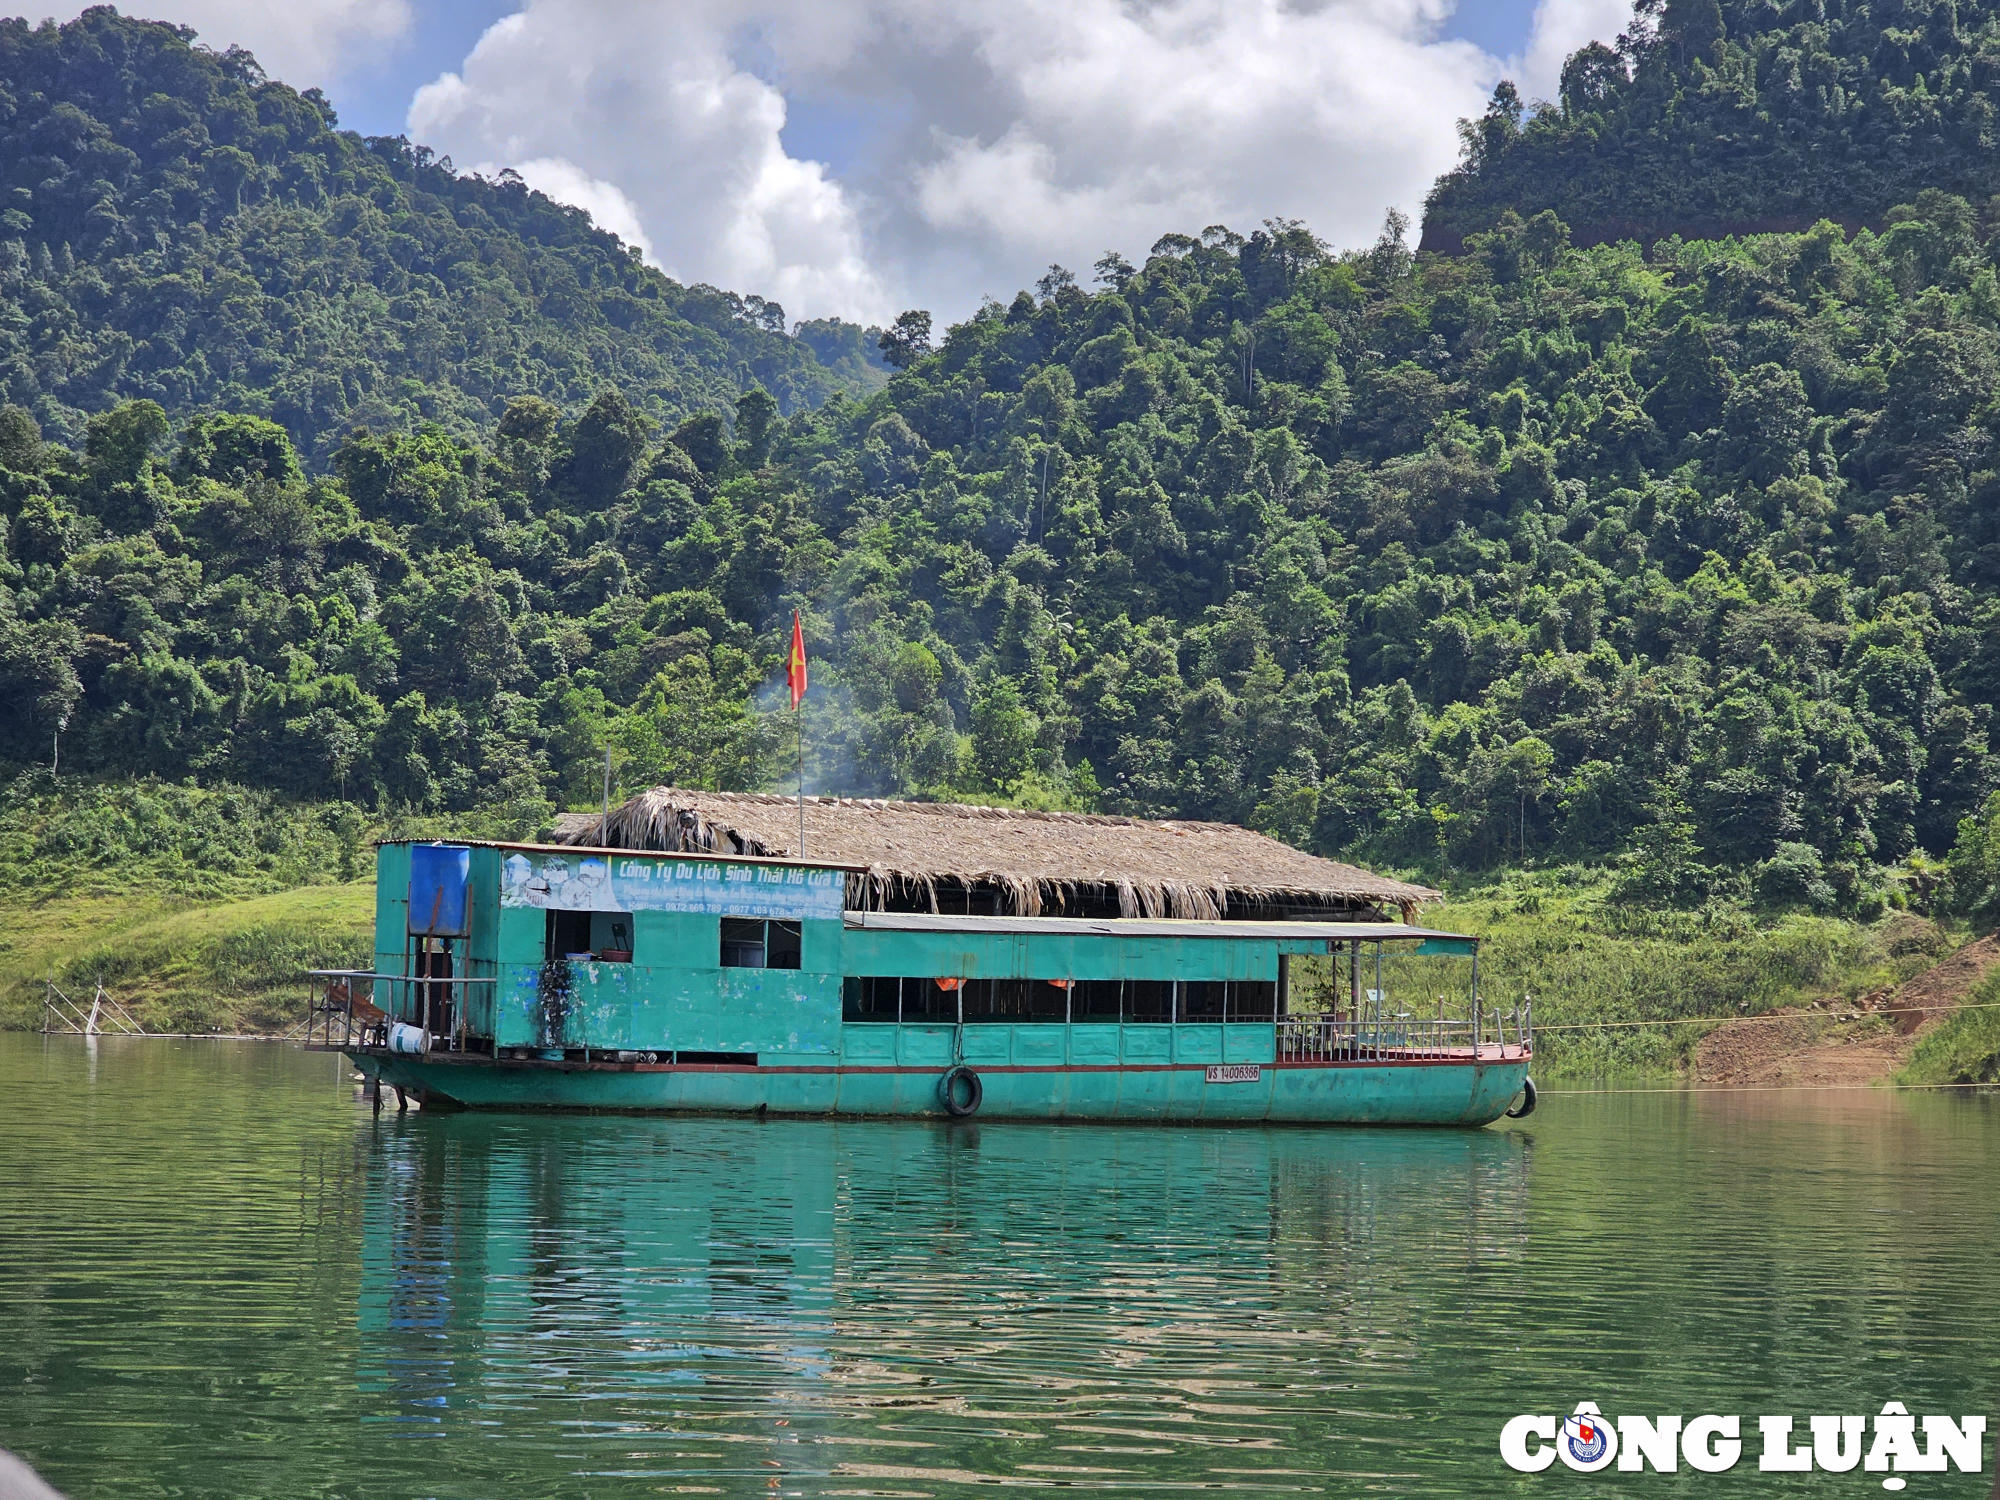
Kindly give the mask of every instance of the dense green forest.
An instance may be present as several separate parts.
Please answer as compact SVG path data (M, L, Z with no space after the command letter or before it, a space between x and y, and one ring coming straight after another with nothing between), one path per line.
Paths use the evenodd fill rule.
M878 384L882 373L860 329L825 320L787 337L784 309L761 298L680 285L643 265L615 238L504 172L498 182L460 175L420 146L336 130L335 110L321 94L267 81L249 53L200 49L185 28L122 19L105 6L66 26L0 20L0 398L28 410L48 435L81 443L87 418L122 400L152 399L176 420L217 409L274 420L316 469L356 426L404 430L423 422L466 436L490 432L509 398L527 394L578 407L609 383L651 417L672 421L759 383L787 410L823 400L834 388Z
M1426 208L1422 248L1457 251L1467 235L1492 229L1508 211L1525 220L1547 208L1571 225L1578 243L1808 227L1821 218L1882 228L1890 210L1924 186L1955 193L1983 207L2000 188L1996 102L2000 102L2000 4L1979 0L1642 0L1616 46L1593 43L1567 59L1557 101L1523 101L1512 83L1501 84L1483 118L1460 123L1466 152L1459 168L1438 181Z
M1247 822L1307 848L1438 876L1548 861L1606 865L1628 899L1866 912L1932 892L1965 819L1964 899L1993 901L2000 836L1976 818L2000 782L1990 731L2000 663L1999 234L1964 198L1925 188L1891 213L1893 227L1578 248L1555 213L1504 216L1455 258L1413 253L1395 213L1371 249L1335 254L1296 222L1163 236L1140 267L1110 253L1081 281L1063 268L931 340L927 317L909 314L882 341L897 372L882 388L770 389L784 369L668 421L664 397L609 379L586 400L525 377L490 421L348 428L317 463L259 401L194 413L102 386L69 440L32 400L0 410L0 696L0 754L23 774L184 780L531 831L558 805L595 802L608 748L621 784L788 785L796 746L778 685L792 609L804 611L815 674L804 723L811 784L845 793L969 797ZM415 202L401 172L477 203L536 202L313 127ZM156 31L95 13L71 27L9 31L8 88L32 58ZM309 282L299 242L261 238L266 276ZM201 202L212 245L242 216L324 209ZM522 331L476 298L452 295L453 317L508 340ZM0 253L33 268L55 253L25 217ZM117 291L141 270L100 248L85 265ZM829 362L864 358L850 329L822 328ZM199 63L262 99L248 61ZM0 284L9 316L35 281Z

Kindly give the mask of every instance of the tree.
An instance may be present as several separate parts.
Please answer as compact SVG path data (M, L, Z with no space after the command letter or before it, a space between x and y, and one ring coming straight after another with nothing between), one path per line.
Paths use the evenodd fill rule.
M1629 75L1625 60L1618 52L1600 42L1593 41L1566 59L1561 72L1560 95L1564 111L1571 116L1598 111L1614 101L1629 82Z
M1036 281L1036 289L1041 298L1045 300L1054 299L1061 291L1076 286L1076 279L1073 273L1058 264L1051 264L1046 272Z
M1710 893L1712 872L1701 862L1694 821L1678 779L1661 784L1649 808L1650 821L1635 830L1614 893L1620 900L1686 906L1697 904Z
M1039 724L1023 703L1017 684L1010 678L996 675L984 685L974 703L972 714L973 766L983 788L1005 791L1016 785L1030 770Z
M701 476L716 483L729 476L733 457L724 422L716 412L699 412L683 421L670 437L671 444L685 453Z
M1659 360L1660 376L1644 403L1663 435L1672 440L1691 432L1700 432L1717 423L1734 382L1722 360L1714 354L1704 327L1691 315L1682 318L1665 341L1663 353Z
M1813 415L1802 380L1796 371L1768 362L1754 368L1732 387L1722 407L1721 423L1725 436L1723 463L1760 486L1799 472L1805 463L1805 448L1811 433Z
M1660 40L1674 48L1676 60L1684 68L1696 60L1713 61L1716 48L1726 33L1719 0L1663 0L1659 27Z
M126 533L147 530L161 517L161 500L151 481L151 463L157 449L171 436L172 428L164 410L154 401L128 402L91 418L86 428L85 454L91 471L83 497L88 510L102 519L112 530Z
M282 426L262 418L237 413L200 417L188 425L172 466L174 479L183 483L196 477L230 481L245 477L264 477L279 483L295 482L303 477L296 451Z
M652 422L634 409L616 388L606 387L595 397L569 434L569 456L560 471L559 480L579 504L594 509L610 505L629 485L647 449Z
M928 311L910 310L899 314L893 325L879 337L878 346L889 364L899 370L907 370L930 351L931 316Z
M779 415L776 401L760 387L753 387L739 398L736 407L736 426L739 442L735 457L738 468L748 471L762 468L770 458L774 427Z
M1456 123L1465 165L1471 170L1484 169L1497 162L1519 137L1524 105L1516 85L1510 80L1503 79L1497 84L1485 111L1478 120L1461 119Z
M1950 902L1959 913L1988 926L2000 920L2000 792L1994 793L1979 812L1961 819L1947 862Z
M10 612L0 613L0 697L15 708L0 724L0 756L17 763L54 761L57 739L69 724L83 690L74 666L82 644L75 626L63 620L24 623Z
M31 414L17 405L9 404L0 408L0 467L20 474L32 474L41 468L43 449L41 429Z

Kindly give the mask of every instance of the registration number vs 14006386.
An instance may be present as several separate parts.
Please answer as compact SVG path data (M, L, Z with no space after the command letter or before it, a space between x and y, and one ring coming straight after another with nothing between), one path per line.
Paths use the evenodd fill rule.
M1261 1081L1261 1069L1259 1065L1211 1065L1206 1068L1205 1079L1207 1083L1254 1083Z

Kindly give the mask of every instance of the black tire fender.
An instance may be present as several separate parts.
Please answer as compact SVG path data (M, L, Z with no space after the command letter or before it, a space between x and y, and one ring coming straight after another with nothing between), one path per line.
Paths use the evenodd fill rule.
M983 1084L978 1074L965 1064L955 1064L940 1077L937 1088L939 1102L946 1114L955 1118L969 1117L977 1112L983 1100ZM960 1084L964 1084L962 1100L960 1094Z
M1521 1119L1533 1114L1537 1105L1537 1089L1532 1077L1524 1076L1521 1091L1520 1104L1518 1108L1511 1107L1506 1110L1506 1116L1511 1119Z

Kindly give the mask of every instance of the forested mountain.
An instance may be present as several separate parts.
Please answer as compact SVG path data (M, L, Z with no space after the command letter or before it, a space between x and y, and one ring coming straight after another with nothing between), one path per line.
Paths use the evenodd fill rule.
M38 710L5 726L16 760L42 758L64 713L67 764L100 773L205 776L426 808L590 797L606 742L620 748L623 779L757 784L784 772L784 717L756 711L798 605L819 659L808 738L815 778L849 792L970 793L1247 821L1310 847L1431 868L1633 853L1633 878L1672 898L1751 880L1771 900L1862 900L1881 864L1944 847L1996 781L1988 734L2000 645L2000 482L1993 447L1997 251L1962 200L1932 195L1885 236L1841 232L1574 250L1551 215L1482 239L1465 259L1412 258L1394 225L1368 254L1331 256L1299 225L1165 237L1142 269L1107 258L1094 294L1062 273L955 328L872 398L783 415L761 391L740 402L733 428L699 414L655 447L625 401L608 391L572 421L536 397L514 401L488 447L440 433L352 439L325 480L304 479L281 431L252 417L197 421L173 442L157 409L128 404L94 420L82 453L38 445L25 412L0 416L10 526L4 692Z
M176 421L151 402L99 403L77 440L58 446L21 401L0 412L0 650L0 756L101 777L194 778L533 827L559 802L594 803L608 746L623 784L789 785L793 720L774 708L792 609L804 611L815 679L804 723L812 784L852 794L957 795L1243 821L1310 848L1435 874L1529 861L1613 861L1630 896L1868 910L1906 856L1942 853L1999 782L1990 729L2000 678L2000 236L1963 198L1927 188L1887 215L1894 227L1576 248L1557 214L1504 215L1456 258L1412 254L1396 214L1371 250L1335 255L1295 222L1163 236L1141 267L1107 254L1088 289L1061 268L931 341L927 316L907 314L884 340L898 372L881 390L812 404L761 389L655 430L620 388L557 404L524 379L489 430L356 433L310 475L286 430L247 410ZM865 358L850 330L805 328L833 365ZM394 152L381 183L451 181ZM488 304L465 300L465 327L519 336ZM534 203L475 183L467 201Z
M651 417L674 420L760 384L787 409L821 400L835 387L879 383L879 368L823 369L808 343L785 336L784 310L759 298L681 286L643 265L614 237L505 172L497 182L459 175L421 146L341 132L326 98L266 80L249 53L200 49L185 28L125 19L103 6L64 26L0 20L0 397L31 412L48 433L80 441L85 417L123 399L151 398L176 419L218 409L272 418L314 467L357 426L403 430L423 421L467 435L489 431L510 396L530 394L581 407L608 381ZM817 324L820 343L838 358L859 342L859 329Z
M1512 84L1503 82L1482 120L1462 122L1465 159L1432 190L1424 221L1422 248L1456 252L1467 234L1490 229L1509 210L1525 219L1546 208L1570 224L1579 243L1808 227L1820 218L1881 229L1887 212L1924 185L1959 194L1982 208L2000 188L1996 101L2000 101L2000 4L1985 0L1644 0L1615 47L1592 43L1567 60L1558 100L1538 105L1529 119Z

